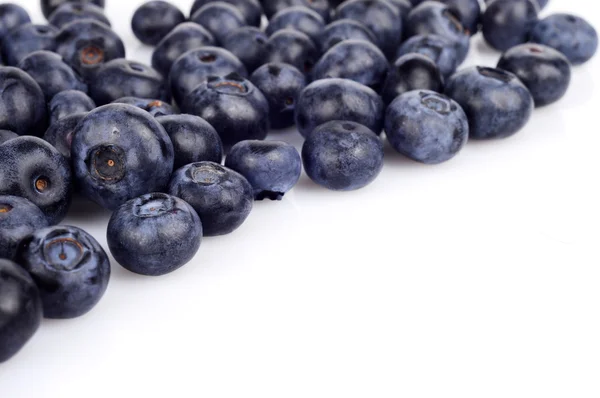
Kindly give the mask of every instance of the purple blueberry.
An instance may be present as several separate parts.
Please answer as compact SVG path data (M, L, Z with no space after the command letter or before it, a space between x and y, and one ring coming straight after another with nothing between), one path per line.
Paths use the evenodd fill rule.
M214 37L218 43L222 44L228 35L237 29L247 24L245 18L238 9L234 6L221 1L207 3L199 9L191 16L190 20L205 27Z
M376 44L376 39L372 32L361 23L351 19L340 19L327 25L324 30L319 40L322 50L325 52L337 44L345 40L362 40Z
M426 56L435 62L443 76L448 77L454 73L461 62L456 49L451 40L445 37L437 35L431 35L419 35L411 37L400 46L397 55L398 58L409 53L418 53Z
M71 156L71 147L74 133L80 121L85 117L86 113L78 113L67 116L52 124L44 134L43 139L49 143L61 153L65 158L70 160Z
M285 9L295 6L304 6L318 13L325 21L329 20L331 10L327 0L261 0L262 5L267 18L271 19L276 13Z
M35 80L25 72L19 69L11 67L0 67L0 129L10 130L20 135L40 135L46 130L47 120L46 104L43 91Z
M265 63L289 63L305 73L311 72L315 64L319 58L319 51L311 39L305 33L290 29L284 29L274 33L269 39L267 46L268 55Z
M182 11L174 5L165 1L159 0L153 0L145 3L138 7L134 13L131 24L134 35L143 43L149 45L156 45L178 25L186 21L186 19Z
M49 16L48 21L49 24L54 26L59 29L71 22L82 19L93 19L110 27L111 23L105 15L103 9L92 3L65 3L59 7Z
M42 50L55 51L57 44L56 45L57 30L55 27L48 25L23 24L8 33L4 38L2 42L2 58L7 65L12 66L16 66L26 56L36 51Z
M268 56L268 36L258 28L253 26L246 26L237 29L227 36L222 46L236 56L244 65L248 72L252 72L265 63Z
M153 117L157 117L161 116L170 115L177 113L175 109L169 103L156 99L143 98L135 97L123 97L116 100L112 101L112 103L117 103L133 105L150 113Z
M7 33L22 25L27 24L31 22L30 16L24 8L16 4L10 3L6 3L4 4L0 4L0 43L3 39Z
M325 26L325 21L318 13L304 6L291 6L293 7L286 8L276 13L269 21L269 23L266 29L266 33L270 36L276 32L285 29L290 29L299 31L305 34L312 39L314 43L318 46L320 45L320 39Z
M504 51L516 45L524 43L529 40L531 31L538 21L538 13L539 9L534 0L497 0L489 4L481 19L483 35L488 44L500 51Z
M41 8L44 16L47 18L58 8L67 3L93 4L103 9L105 5L105 0L40 0Z
M34 204L30 201L24 198L15 196L6 196L2 195L0 198L0 258L10 259L14 259L18 245L26 236L36 231L49 225L48 220L44 213Z
M443 92L443 78L436 64L429 58L423 55L416 53L409 53L397 59L391 68L387 76L384 87L382 91L382 96L386 104L390 103L398 96L406 92L414 90L429 90L439 92Z
M262 6L258 0L220 0L224 2L235 6L245 19L247 24L256 27L260 26L262 15ZM190 15L194 15L196 11L197 11L206 4L215 2L219 0L194 0Z
M49 119L49 124L51 125L64 118L71 115L81 113L86 113L96 108L94 101L86 94L80 91L72 90L68 90L59 93L54 96L48 105Z

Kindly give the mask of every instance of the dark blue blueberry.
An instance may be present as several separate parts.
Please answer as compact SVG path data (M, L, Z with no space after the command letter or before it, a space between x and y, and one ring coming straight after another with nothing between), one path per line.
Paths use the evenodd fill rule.
M176 27L158 44L152 55L151 65L164 76L168 76L173 62L186 52L199 47L206 46L211 46L215 44L215 40L211 33L207 31L204 27L192 22L185 22Z
M38 84L45 95L46 101L50 101L55 95L63 91L72 90L87 92L87 85L82 81L80 77L69 65L65 63L60 55L49 51L36 51L23 58L18 67L30 75Z
M410 0L388 0L389 3L396 7L399 12L401 17L403 20L403 22L405 22L408 15L412 9L413 5ZM406 26L403 26L404 29L406 29Z
M341 191L348 191L362 188L374 181L382 169L384 157L383 145L379 137L370 129L360 124L347 121L338 121L334 120L318 126L307 138L302 149L302 157L305 171L314 182L329 189Z
M329 20L331 10L327 0L261 0L262 5L266 15L270 19L278 12L294 6L304 6L318 13L325 21Z
M179 115L160 116L156 120L162 125L169 136L173 144L175 156L174 168L177 169L191 163L206 161L221 163L223 156L223 146L220 138L217 132L212 125L200 117L192 115L183 114Z
M0 258L10 259L14 259L18 245L24 237L40 229L49 226L48 220L42 211L34 204L25 198L14 196L0 196Z
M37 330L42 320L42 305L38 289L31 277L21 266L11 261L0 259L0 302L10 304L0 306L0 363L7 361L23 348Z
M7 130L0 130L0 144L2 144L7 141L11 139L19 137L19 135L11 131Z
M469 127L467 118L462 108L453 100L441 94L426 90L415 90L403 94L396 98L387 108L385 122L385 128L387 139L395 150L413 160L427 164L436 164L444 162L454 157L465 145L469 136Z
M103 9L91 3L64 3L51 14L48 19L48 23L58 28L59 29L71 22L82 19L94 19L111 27L111 23L105 15Z
M123 104L109 104L89 112L79 124L72 142L72 158L75 177L82 193L91 200L106 208L113 210L129 200L146 193L161 191L167 186L173 168L174 156L173 146L163 127L149 113L131 105Z
M464 28L465 28L471 36L478 32L481 13L481 8L479 0L437 0L455 9Z
M406 92L414 90L429 90L439 92L443 92L443 78L436 64L429 58L423 55L416 53L409 53L397 59L387 76L384 87L382 91L382 96L386 104L390 103L398 96Z
M543 8L548 4L549 0L535 0L541 10ZM494 0L485 0L486 5L492 2Z
M367 41L376 44L376 39L372 32L361 23L350 19L341 19L336 21L335 21L326 26L319 40L322 50L326 51L342 41L351 39Z
M6 3L4 4L0 4L0 43L7 33L24 24L30 23L31 21L29 15L25 9L20 6L16 4L10 3Z
M321 58L314 67L312 75L315 80L327 78L340 78L349 79L358 82L367 86L378 92L382 89L386 77L389 69L389 65L385 56L378 47L371 43L361 40L345 40L332 47Z
M55 27L47 25L24 24L15 29L7 34L2 42L2 58L7 66L16 66L26 56L34 51L45 50L54 51L56 47L56 41L57 31Z
M0 129L4 129L12 131L20 135L41 135L46 128L47 120L46 106L43 92L35 80L25 72L19 69L11 67L0 67Z
M370 88L350 80L333 78L315 81L307 86L301 93L297 102L295 118L297 127L301 134L306 137L318 126L331 120L351 121L364 125L377 134L381 133L383 127L384 111L384 103L380 96Z
M504 53L498 63L497 67L512 73L518 77L528 89L532 96L536 107L547 105L557 101L564 96L569 86L571 75L571 66L567 58L561 53L549 47L537 44L528 43L523 45L515 46Z
M299 180L302 172L302 162L298 151L291 145L284 142L274 141L262 141L249 140L240 142L232 147L226 159L225 166L239 173L246 178L253 188L255 200L281 200L285 194L293 188Z
M97 71L94 78L89 82L89 95L94 100L97 105L104 105L120 98L129 96L145 98L150 98L168 102L170 98L165 80L161 74L149 66L145 65L141 63L124 59L116 59L102 65Z
M294 124L294 116L296 103L300 93L305 87L307 83L304 74L292 65L280 63L270 63L264 65L255 71L250 78L251 82L263 93L269 104L269 113L270 127L274 129L281 129L289 127Z
M501 51L504 51L516 45L524 43L528 40L532 29L538 21L538 5L532 0L498 0L489 4L481 19L483 36L489 45Z
M446 84L445 94L455 100L464 110L469 120L470 138L480 139L503 138L513 135L524 127L531 115L534 103L531 95L523 83L513 74L500 69L480 67L472 67L460 71L451 77Z
M261 25L262 11L262 7L258 0L220 0L226 3L228 3L236 7L244 17L247 24L253 26L257 27ZM215 2L219 0L195 0L191 10L190 15L194 15L200 8L209 3Z
M199 9L191 16L190 20L203 26L214 36L217 42L222 44L230 33L239 28L246 25L244 17L237 8L229 4L218 1L207 4Z
M204 236L213 236L224 235L232 232L242 225L249 215L253 206L253 190L249 182L241 175L234 171L213 162L198 162L183 167L174 172L169 188L169 193L182 199L189 203L198 214L202 222Z
M539 21L534 27L531 33L530 41L551 47L559 51L565 55L573 65L578 65L586 62L593 57L597 50L598 46L598 36L596 30L583 18L568 14L553 14Z
M251 139L265 139L269 129L269 105L263 94L249 81L235 74L224 77L209 76L208 80L197 86L187 97L181 108L184 112L202 117L216 129L225 147L229 147L240 141Z
M78 113L67 116L52 124L44 134L43 139L49 143L59 151L65 158L70 159L71 157L71 147L74 133L79 122L85 117L86 113Z
M182 11L174 5L162 0L149 1L141 5L134 13L131 24L133 32L138 39L143 43L149 45L156 45L174 28L178 25L186 21L186 19Z
M268 50L267 46L268 36L258 28L251 26L245 26L237 29L227 36L222 46L236 56L245 66L248 72L252 72L265 63L268 56Z
M317 46L320 44L320 39L325 26L325 21L318 13L304 6L292 6L276 13L269 21L269 23L266 29L266 33L270 36L276 32L285 29L291 29L300 31L310 37Z
M412 53L418 53L426 56L433 60L440 70L440 73L445 77L452 75L456 70L460 62L456 49L450 39L437 35L418 35L410 38L402 44L398 51L397 57Z
M289 29L285 29L276 32L270 37L267 45L268 51L268 56L266 61L270 63L289 63L305 73L310 72L319 58L319 52L312 40L305 34L301 32Z
M49 116L49 124L51 125L64 118L71 115L81 113L86 113L96 108L94 101L86 94L80 91L72 90L64 91L57 94L53 97L48 106Z
M57 224L65 217L70 205L71 197L71 169L68 161L51 145L40 138L28 136L24 136L7 141L0 146L0 191L0 195L20 196L29 200L38 207L46 216L50 224Z
M43 314L45 318L58 319L69 319L81 316L90 311L101 299L107 288L111 272L109 259L100 245L91 235L76 227L68 226L55 226L39 230L21 241L17 253L16 260L31 275L39 290L43 307Z
M133 105L150 113L153 117L157 117L161 116L170 115L177 113L173 107L168 103L160 100L154 99L143 98L135 97L123 97L111 102L113 103L117 103Z
M105 0L40 0L42 12L47 19L55 10L61 6L66 3L78 3L87 4L91 3L103 9L105 5Z

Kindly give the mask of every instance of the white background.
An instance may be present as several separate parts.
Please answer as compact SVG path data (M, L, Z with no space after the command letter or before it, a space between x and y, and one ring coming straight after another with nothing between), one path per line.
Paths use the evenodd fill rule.
M304 175L298 186L281 202L259 202L247 222L230 236L205 239L195 260L177 272L157 279L132 275L113 262L113 277L103 301L89 314L73 321L44 321L37 335L15 358L0 367L0 398L143 397L280 397L411 397L510 398L559 397L596 398L600 397L600 129L600 59L599 55L588 64L574 68L571 88L562 102L536 111L526 129L508 140L470 143L455 160L439 166L426 166L407 161L387 148L385 168L377 182L359 192L335 193L316 187ZM107 0L110 21L126 43L129 58L149 62L151 49L137 43L128 26L132 13L142 0ZM66 222L88 229L106 247L107 213L80 202ZM566 10L586 17L600 29L600 6L589 0L553 0L543 14ZM487 48L477 36L467 64L495 65L499 55ZM43 21L37 0L18 0L38 23ZM296 132L271 137L301 143ZM193 1L173 1L187 12Z

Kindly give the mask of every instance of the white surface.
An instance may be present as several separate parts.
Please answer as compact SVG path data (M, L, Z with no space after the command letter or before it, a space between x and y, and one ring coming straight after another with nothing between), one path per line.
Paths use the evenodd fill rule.
M245 225L230 236L206 239L194 261L174 274L156 279L132 275L113 262L113 277L105 297L92 313L74 321L45 321L35 337L17 357L0 367L0 398L143 397L328 397L417 397L506 398L559 397L598 398L600 394L600 275L599 110L600 58L573 70L572 86L563 101L535 112L528 126L512 139L469 143L461 155L443 166L424 166L406 160L388 150L385 167L379 179L367 189L351 193L335 193L318 188L304 176L296 189L280 203L259 202ZM129 58L150 62L150 49L139 44L129 29L129 19L140 0L107 0L109 18L126 43ZM553 0L544 14L561 10L583 15L600 29L600 6L588 0ZM108 215L92 213L80 204L77 213L66 221L91 231L106 249L105 229ZM494 65L499 55L488 50L477 37L468 64ZM37 0L16 0L30 11L36 22L42 22ZM298 134L272 137L301 143ZM188 11L192 0L174 2Z

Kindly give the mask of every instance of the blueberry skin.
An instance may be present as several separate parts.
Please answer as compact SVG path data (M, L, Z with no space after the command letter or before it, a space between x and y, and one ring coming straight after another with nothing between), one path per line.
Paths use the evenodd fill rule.
M181 107L184 112L202 117L216 129L225 147L230 147L240 141L251 139L265 139L269 129L269 105L263 94L249 81L235 74L224 77L217 77L211 76L191 92Z
M328 78L340 78L349 79L365 85L377 92L381 91L388 72L389 66L386 58L379 48L372 43L360 40L346 40L334 46L325 53L317 63L313 70L313 80Z
M201 26L192 22L185 22L174 28L156 47L152 55L151 65L164 76L168 76L172 65L181 55L193 49L204 46L214 46L215 40L211 33Z
M167 102L170 101L170 97L165 80L159 72L146 65L135 61L131 61L124 59L116 59L102 65L97 71L94 79L91 80L89 86L89 95L94 100L97 105L104 105L120 98L129 96L145 98L152 98Z
M247 24L252 26L259 27L261 22L262 14L262 7L258 0L195 0L191 10L190 15L194 15L196 11L205 5L212 2L221 1L235 6L245 19Z
M244 17L237 8L229 4L222 2L209 3L199 9L191 16L190 20L205 27L213 35L217 42L222 44L230 33L239 28L246 25Z
M158 0L153 1L149 1L141 5L134 13L131 24L134 35L143 43L149 45L156 45L174 28L185 21L186 19L182 11L174 5L164 1Z
M18 67L30 75L38 84L44 93L46 101L49 102L57 94L63 91L72 90L87 92L88 87L81 79L79 75L67 64L63 60L61 56L55 53L48 51L36 51L23 58Z
M0 363L7 361L23 348L37 330L42 320L42 306L39 292L32 278L20 265L8 260L0 259L0 302L12 304L0 307Z
M522 82L513 74L499 69L480 67L471 67L458 72L447 81L445 89L445 94L456 101L463 109L469 120L469 133L471 138L478 139L504 138L513 135L524 127L531 115L534 103L530 93Z
M479 0L438 0L447 5L454 8L458 13L459 18L463 26L471 36L478 32L481 13L481 8Z
M388 2L394 6L399 12L404 22L409 14L413 7L413 5L410 0L388 0Z
M11 67L0 67L0 129L4 129L12 131L19 135L41 135L46 128L47 120L47 116L44 95L40 87L34 79L22 70Z
M490 3L481 18L483 36L488 44L494 48L501 51L505 51L514 46L528 41L530 33L533 28L538 21L538 5L532 0L500 0Z
M18 245L24 237L40 229L49 226L48 220L42 211L34 204L27 199L15 196L0 196L0 258L10 259L14 259Z
M2 162L0 166L0 195L11 195L26 198L39 207L46 216L51 225L59 223L67 214L71 199L71 185L72 179L70 165L57 149L45 141L37 137L23 136L6 142L0 146L0 158Z
M387 76L384 87L382 91L382 96L386 104L390 104L394 99L400 95L413 90L428 90L438 92L443 92L443 78L436 64L429 58L423 55L416 53L410 53L397 59Z
M567 58L561 53L549 47L537 44L528 43L523 45L515 46L504 53L498 63L498 68L512 73L518 77L529 90L533 98L536 107L547 105L557 101L564 96L569 86L571 77L571 66Z
M2 144L7 141L11 139L19 137L20 136L11 131L7 130L0 130L0 144Z
M81 19L93 19L110 27L111 23L105 15L103 9L91 3L65 3L58 8L48 17L48 23L58 28L59 29L71 22Z
M543 8L548 4L549 0L535 0L541 10ZM492 2L492 0L485 0L486 5Z
M0 4L0 43L8 32L9 32L20 26L31 22L30 16L25 9L18 5L10 3Z
M328 189L340 191L348 191L360 189L373 182L382 170L384 157L383 144L374 132L361 124L345 121L334 120L318 126L307 138L302 149L302 159L306 173L314 182Z
M266 29L266 33L270 36L276 32L285 29L291 29L299 31L310 37L317 46L320 44L320 38L325 27L325 21L318 13L304 6L294 6L278 11L269 21L269 23Z
M297 150L290 144L278 141L264 141L247 140L238 143L232 147L226 159L225 166L239 173L247 179L253 189L255 200L281 200L285 194L293 188L299 180L302 172L302 160Z
M565 55L573 65L583 64L593 57L597 50L598 46L598 35L595 29L585 19L569 14L553 14L541 20L536 24L531 32L530 41L541 44L554 48Z
M319 51L311 39L305 34L301 32L289 29L283 29L275 33L270 37L267 45L268 51L267 63L289 63L305 73L309 73L319 59Z
M184 200L190 204L198 214L202 222L204 236L216 236L228 234L240 227L250 214L253 206L253 190L251 185L242 175L219 164L211 162L198 162L183 167L174 172L169 187L169 193Z
M350 80L333 78L315 81L307 86L301 93L297 102L295 117L297 127L302 136L307 137L317 126L333 120L349 121L362 124L377 134L381 133L383 127L384 113L384 103L380 96L370 88Z
M156 117L168 115L172 115L177 113L173 107L168 103L156 99L152 99L135 97L123 97L111 102L116 103L127 104L135 106L148 112L154 117Z
M90 111L79 124L72 142L72 153L73 169L79 188L86 197L104 207L113 210L129 200L148 192L156 192L164 190L168 183L173 168L174 156L173 146L163 127L149 113L131 105L123 104L109 104Z
M105 5L105 0L40 0L43 15L47 18L58 8L62 6L63 4L68 3L73 3L78 4L76 3L87 4L93 4L103 9Z
M252 72L265 63L268 56L268 50L267 46L268 36L258 28L251 26L245 26L237 29L228 35L222 46L236 56L244 65L249 72Z
M440 70L440 72L444 77L448 77L454 73L461 62L456 49L451 40L445 37L437 35L418 35L410 38L402 44L397 53L397 58L410 53L418 53L426 56L433 60Z
M325 21L329 20L331 10L327 1L328 0L261 0L264 11L268 19L270 19L278 12L294 6L304 6L318 13Z
M66 159L71 160L71 146L74 133L79 122L85 117L86 113L80 113L68 116L52 124L44 134L43 139L49 143L61 153Z
M325 28L319 40L322 50L325 52L342 41L354 39L355 40L362 40L376 44L376 39L372 32L361 23L350 19L341 19L328 24Z
M299 94L305 87L307 83L305 75L292 65L281 63L270 63L262 66L251 75L250 80L264 95L268 102L269 106L269 115L270 127L273 129L282 129L294 125L294 119L295 107Z
M161 116L156 119L164 128L173 143L175 156L174 170L192 163L203 161L209 161L217 163L221 163L223 156L223 147L222 142L217 132L212 125L200 117L186 114L177 115Z
M43 50L54 51L56 47L56 43L57 29L52 26L46 25L24 24L7 34L2 42L2 58L7 66L16 66L26 56L34 51Z
M96 105L92 99L86 94L80 91L74 90L67 90L59 93L54 96L48 105L49 123L51 125L64 118L77 113L86 113L96 108Z

